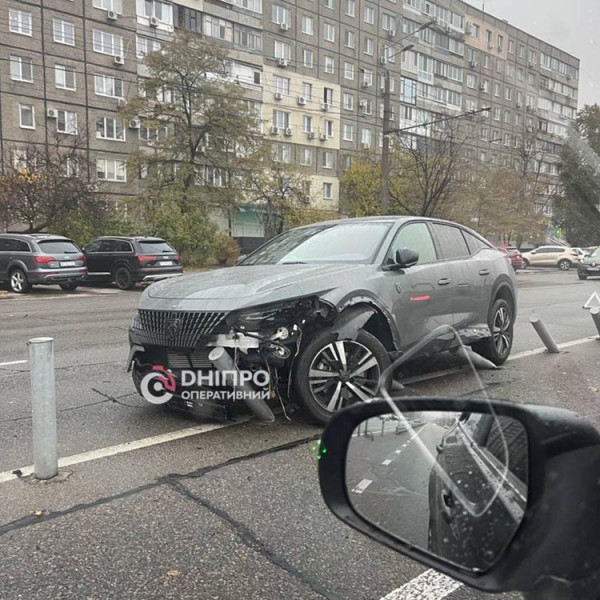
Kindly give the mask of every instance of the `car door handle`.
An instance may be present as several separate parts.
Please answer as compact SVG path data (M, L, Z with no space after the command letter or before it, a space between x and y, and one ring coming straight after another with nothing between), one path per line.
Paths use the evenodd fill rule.
M483 275L489 275L490 273L489 269L483 269L479 271L479 275L485 276Z
M438 285L442 286L447 285L451 283L451 279L449 278L443 278L438 280Z
M443 489L441 492L441 498L442 502L441 511L443 519L449 524L454 520L455 514L455 510L456 506L453 494L447 489Z

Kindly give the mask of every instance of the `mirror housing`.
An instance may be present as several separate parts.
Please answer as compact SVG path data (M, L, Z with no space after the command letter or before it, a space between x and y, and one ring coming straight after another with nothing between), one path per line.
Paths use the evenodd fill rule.
M388 266L389 270L400 270L412 267L418 262L419 258L419 253L409 248L400 248L396 250L395 257L395 263Z
M528 497L523 520L511 542L497 562L486 572L472 572L400 540L379 526L366 520L354 509L349 497L346 481L346 463L348 446L355 429L365 420L390 413L390 406L386 400L354 404L339 412L326 427L321 442L319 473L321 491L327 505L338 518L374 540L475 588L489 592L522 591L530 593L527 598L550 598L548 591L566 590L569 595L555 598L587 598L586 592L597 594L600 568L600 486L598 482L600 470L600 435L591 424L575 413L562 409L498 402L445 398L413 398L392 401L400 411L463 411L511 417L521 423L527 432L529 461Z

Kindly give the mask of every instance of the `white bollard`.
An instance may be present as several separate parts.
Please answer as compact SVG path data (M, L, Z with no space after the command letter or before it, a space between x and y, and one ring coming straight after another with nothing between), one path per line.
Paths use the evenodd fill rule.
M557 345L549 331L538 315L532 314L530 318L531 323L543 342L547 349L549 353L559 353L560 351Z
M590 310L590 314L591 314L599 334L600 334L600 307L595 307Z
M50 479L58 474L57 428L55 382L54 371L54 338L34 338L28 341L29 351L31 395L32 409L34 474L37 479Z

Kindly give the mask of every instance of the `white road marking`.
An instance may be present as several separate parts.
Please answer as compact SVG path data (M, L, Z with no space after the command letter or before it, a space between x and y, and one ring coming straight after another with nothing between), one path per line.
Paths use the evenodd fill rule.
M387 459L385 460L381 463L381 464L385 466L389 465L390 463L391 465L392 460L388 459Z
M0 363L0 367L14 365L20 364L24 364L28 362L28 360L16 360L18 361L13 361Z
M442 574L430 568L417 577L411 580L399 588L391 592L380 600L440 600L446 597L461 587L461 583Z
M506 361L516 360L534 355L545 353L548 350L544 347L531 350L527 350L510 356ZM598 336L593 336L556 344L561 349L579 345L593 341L598 341Z
M82 453L59 459L58 463L59 469L66 467L133 451L201 434L235 425L250 419L249 418L239 420L234 423L220 424L209 424L196 426L154 436ZM12 472L18 469L14 469L10 471L0 472L0 484L17 479L17 476ZM34 470L34 465L18 468L23 476L28 476L33 474Z
M359 482L359 483L355 488L351 490L353 492L357 494L362 494L372 482L373 481L368 479L364 479Z

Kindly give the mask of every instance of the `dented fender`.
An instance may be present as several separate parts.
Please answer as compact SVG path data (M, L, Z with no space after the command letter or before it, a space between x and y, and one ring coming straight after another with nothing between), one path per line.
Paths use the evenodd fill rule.
M338 320L334 322L331 328L332 333L337 334L338 339L356 339L359 331L364 325L376 312L374 308L363 306L356 309L349 309L343 312Z

